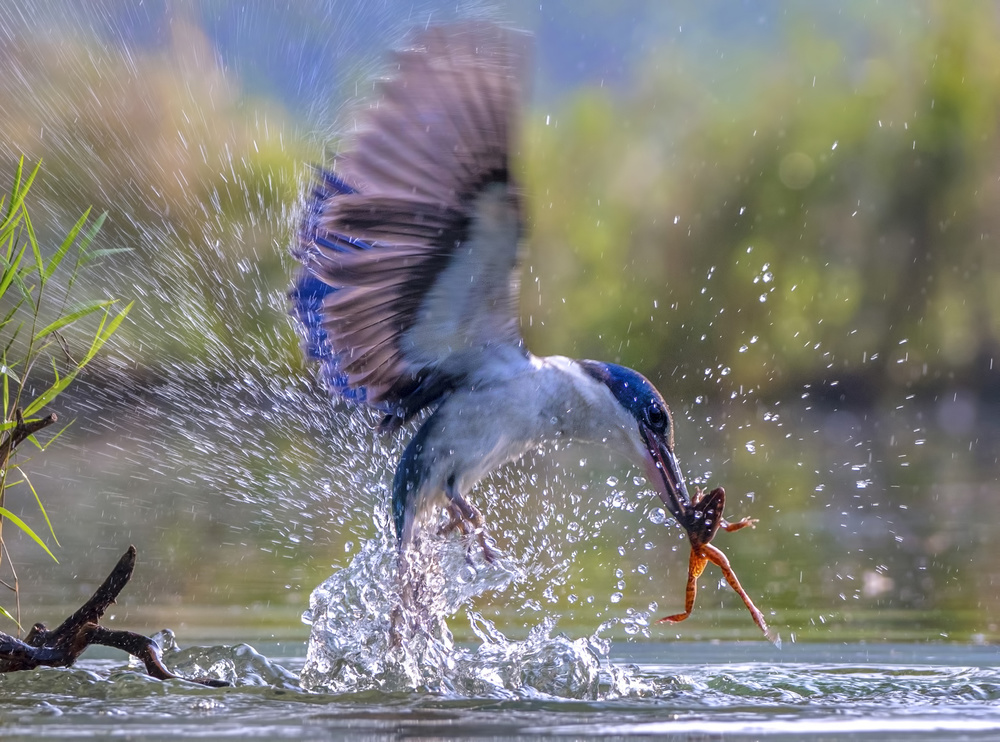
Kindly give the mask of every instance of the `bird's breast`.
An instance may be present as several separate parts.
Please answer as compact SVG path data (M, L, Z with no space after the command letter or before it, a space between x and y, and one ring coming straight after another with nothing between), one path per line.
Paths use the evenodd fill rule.
M428 423L434 427L428 434L427 445L433 449L443 476L455 475L464 491L469 489L490 472L546 442L564 438L607 443L623 437L627 420L622 419L606 388L578 371L573 361L561 358L535 358L530 356L519 362L488 370L467 386L457 390L445 400Z

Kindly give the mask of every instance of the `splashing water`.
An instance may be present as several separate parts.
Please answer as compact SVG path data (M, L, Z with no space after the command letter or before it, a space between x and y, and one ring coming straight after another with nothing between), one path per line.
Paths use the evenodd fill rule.
M160 647L163 660L182 678L210 678L227 682L230 686L255 686L295 690L299 689L299 682L295 674L264 656L248 644L208 647L193 647L183 650L178 646L174 632L165 628L151 637ZM129 656L128 670L146 674L142 662L135 657Z
M608 659L612 642L599 636L618 621L606 621L591 638L573 640L561 635L553 635L556 619L548 615L521 641L509 640L492 622L467 607L466 617L481 646L471 650L456 645L446 620L476 596L488 592L500 593L527 574L503 555L492 564L485 563L477 551L454 539L425 540L426 547L411 560L424 575L420 607L404 607L410 584L400 589L398 553L390 524L377 512L381 535L365 543L346 568L339 570L313 591L304 621L313 627L300 680L304 689L337 693L377 690L387 692L415 690L471 697L531 697L539 695L592 700L631 694L641 682L625 668L612 666Z

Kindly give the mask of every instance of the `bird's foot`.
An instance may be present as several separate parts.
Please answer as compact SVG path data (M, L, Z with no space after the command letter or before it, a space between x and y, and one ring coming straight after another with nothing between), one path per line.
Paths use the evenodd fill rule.
M490 564L496 563L500 555L495 548L495 543L486 530L481 512L476 508L464 500L453 499L447 506L448 522L439 529L439 536L447 535L452 532L457 532L463 537L475 535L480 547L485 561ZM466 556L468 562L472 564L471 545Z

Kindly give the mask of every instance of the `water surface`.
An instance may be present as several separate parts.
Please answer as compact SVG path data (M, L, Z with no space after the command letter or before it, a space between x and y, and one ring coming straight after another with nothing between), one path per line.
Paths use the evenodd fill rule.
M786 738L973 739L1000 737L1000 653L996 647L940 644L787 644L780 652L761 642L619 643L602 662L602 683L595 698L565 698L525 686L519 693L480 695L415 692L309 693L296 688L293 674L303 667L303 655L286 656L295 646L260 645L271 661L245 647L218 647L194 653L197 661L231 662L238 675L236 688L208 689L181 681L154 681L127 669L121 660L90 659L73 669L17 673L0 678L0 733L6 738L54 739L87 737L332 739L350 737L378 740L414 736L517 738L564 737L705 739L722 735L736 739ZM179 664L189 670L195 661L187 652Z

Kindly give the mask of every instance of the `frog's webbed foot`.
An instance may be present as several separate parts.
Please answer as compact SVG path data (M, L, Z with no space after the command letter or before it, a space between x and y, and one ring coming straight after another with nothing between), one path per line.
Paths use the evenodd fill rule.
M729 522L723 518L720 525L721 529L730 532L738 531L746 527L755 528L757 523L759 522L759 519L749 517L746 517L734 523Z
M727 582L741 598L751 614L756 624L774 645L780 647L780 637L768 627L762 613L754 604L749 596L742 587L728 559L722 551L712 545L705 545L704 550L704 555L707 560L720 567Z

